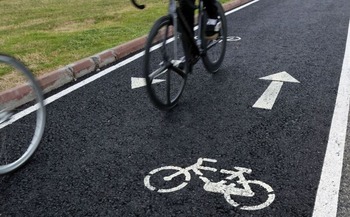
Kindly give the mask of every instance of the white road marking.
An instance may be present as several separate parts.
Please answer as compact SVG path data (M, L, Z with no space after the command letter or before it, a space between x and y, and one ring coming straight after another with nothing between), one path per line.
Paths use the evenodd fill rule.
M261 0L256 0L252 1L248 3L236 8L236 9L229 11L225 13L226 16L237 11L249 6L260 1Z
M277 81L272 81L271 83L262 95L256 102L253 106L255 108L259 108L264 109L271 110L275 102L283 84L283 82Z
M337 211L339 191L341 179L343 159L347 128L350 97L350 21L349 24L345 52L340 80L339 84L337 97L328 140L327 148L323 165L320 181L317 192L313 213L313 217L336 217Z
M277 73L272 75L260 78L260 79L267 80L272 80L271 84L268 87L262 95L256 102L253 106L254 108L258 108L271 110L275 102L284 82L301 83L286 72L285 71L283 72Z
M241 37L237 36L227 36L227 39L225 39L229 42L234 42L242 40L241 39Z
M285 82L297 83L301 83L285 71L282 72L278 73L267 76L261 78L259 79L265 80L269 80Z
M204 182L203 189L208 192L217 193L222 194L227 202L231 205L240 209L247 210L256 210L263 209L269 206L275 199L274 191L270 185L258 180L247 180L244 174L248 174L253 173L251 169L240 167L234 167L234 170L221 169L219 173L225 174L226 178L219 181L213 181L203 175L203 171L217 172L218 169L211 167L203 166L203 163L208 162L214 163L218 160L207 158L199 158L196 163L185 168L174 166L165 166L152 170L144 179L144 184L149 190L158 192L159 193L171 193L182 189L190 182L191 178L190 170ZM267 197L265 201L259 201L261 204L248 203L249 205L240 204L234 200L236 196L252 198L256 195L251 186L257 185L265 190ZM159 182L160 180L170 184L175 177L179 177L176 182L169 185L164 185ZM153 186L154 184L163 186L166 188L158 188L157 186ZM159 180L153 183L152 179ZM157 178L152 178L155 173ZM183 182L179 184L181 177ZM171 170L175 173L170 173ZM170 185L170 188L165 187ZM165 173L168 175L164 177Z
M134 89L146 86L146 82L145 78L132 77L131 80L131 88ZM161 83L159 82L163 82L166 80L162 79L153 79L152 84Z

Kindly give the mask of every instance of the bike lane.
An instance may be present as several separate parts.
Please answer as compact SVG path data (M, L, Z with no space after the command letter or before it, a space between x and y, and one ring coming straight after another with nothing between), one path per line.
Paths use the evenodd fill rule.
M142 77L140 59L76 91L48 106L48 129L41 148L28 166L11 176L3 177L1 188L3 205L1 212L6 214L19 212L30 215L62 215L151 216L311 216L325 153L343 59L349 17L345 15L349 8L349 3L342 1L335 3L330 1L320 2L261 1L228 16L229 30L228 35L241 37L240 41L228 43L227 56L221 71L215 76L207 75L201 64L195 66L178 107L167 113L160 112L151 106L143 88L130 89L130 77ZM234 172L236 167L244 167L252 170L251 174L245 174L245 179L261 181L252 189L257 193L252 197L235 197L234 202L248 206L262 204L268 197L262 183L268 184L273 190L275 197L271 204L257 211L243 210L230 204L222 193L208 192L206 177L215 184L227 178L227 173L220 173L221 169ZM202 178L189 170L191 178L183 189L165 194L158 193L145 187L144 179L152 170L166 166L187 167L196 163L199 158L212 158L218 162L205 162L204 166L219 169L215 172L203 170ZM252 107L272 82L259 78L284 71L300 83L284 83L271 110ZM158 188L166 188L183 183L182 176L167 183L155 174L153 184L165 185ZM72 105L78 98L80 103Z

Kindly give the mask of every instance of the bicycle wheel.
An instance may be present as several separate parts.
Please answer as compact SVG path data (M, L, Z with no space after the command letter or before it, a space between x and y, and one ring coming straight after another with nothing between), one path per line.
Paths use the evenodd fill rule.
M191 176L189 172L180 167L174 166L167 166L152 170L144 179L144 183L147 188L152 191L156 191L159 193L168 193L172 192L177 191L183 188L187 185L191 178ZM177 176L174 177L171 176L175 174ZM152 176L152 180L151 182L151 178ZM175 169L175 173L174 172Z
M14 171L28 161L37 148L42 137L45 125L45 118L46 116L41 89L30 71L21 63L12 57L0 54L0 174L5 174Z
M205 51L205 55L202 56L202 60L204 65L208 72L212 73L216 73L219 69L224 59L225 54L226 50L227 34L227 26L226 17L224 13L224 11L220 3L216 2L218 10L218 18L221 23L221 27L218 38L214 40L209 40L205 39L205 28L202 28L201 37L202 45L202 49L206 50ZM204 26L207 22L207 15L205 11L202 17L202 23Z
M174 31L172 19L170 16L164 16L157 21L151 30L147 40L145 48L144 67L144 71L148 94L151 100L156 107L162 110L168 110L172 108L177 104L180 97L183 92L186 83L187 75L189 71L188 52L181 38L181 34L178 32L176 41L173 33Z

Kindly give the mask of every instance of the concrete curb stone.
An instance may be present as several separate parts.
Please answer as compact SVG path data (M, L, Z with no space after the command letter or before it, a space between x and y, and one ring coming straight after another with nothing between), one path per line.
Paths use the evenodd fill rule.
M112 49L111 50L107 50L95 55L91 57L94 61L97 66L98 69L102 68L108 65L117 61L118 60L117 55Z
M75 79L73 72L67 67L63 67L63 68L58 69L49 73L44 75L38 79L41 86L45 93L48 92L49 92L64 84L74 81Z
M111 49L116 53L117 56L117 59L121 59L129 55L138 51L142 50L146 42L147 36L143 36L141 37L140 37L131 41L116 47Z
M95 62L91 57L87 57L89 58L86 58L71 64L67 66L69 70L73 73L74 78L76 78L76 79L83 76L96 70L98 66Z

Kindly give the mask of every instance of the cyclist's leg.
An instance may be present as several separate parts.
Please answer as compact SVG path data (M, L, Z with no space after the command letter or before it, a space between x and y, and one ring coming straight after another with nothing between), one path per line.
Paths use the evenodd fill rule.
M205 6L208 18L206 25L206 37L211 40L215 39L218 37L220 28L221 28L221 24L219 20L218 19L219 14L218 12L218 8L216 2L216 0L203 0L204 6Z
M206 50L205 54L202 58L204 64L206 68L209 72L214 73L218 70L221 65L222 61L223 61L226 49L226 44L227 30L226 19L224 11L220 3L221 2L216 1L216 8L218 9L217 13L218 13L217 19L220 24L221 28L219 29L218 34L217 36L213 38L207 37L206 31L202 30L203 32L201 33L202 41L202 48ZM207 23L208 18L207 11L205 11L204 15L202 18L202 23Z
M204 5L206 8L207 13L209 18L212 19L217 19L218 15L218 9L216 5L216 0L203 0Z
M187 23L191 30L193 30L194 24L194 6L195 0L181 0L179 1L180 9Z
M180 13L182 13L178 16L182 15L185 20L186 23L189 28L191 37L193 38L194 34L194 16L195 4L195 0L179 0L180 9ZM190 52L190 59L189 59L191 67L190 68L190 73L192 70L192 65L199 60L199 53L190 41L192 39L185 37L187 36L183 35L183 40L185 47L189 48ZM179 31L181 32L185 30L180 28ZM183 25L182 28L186 28Z

